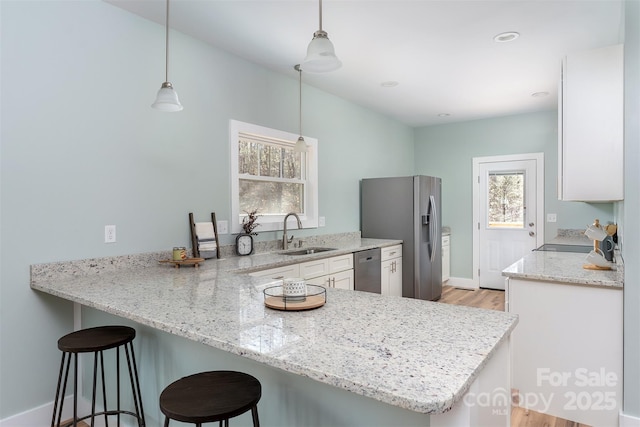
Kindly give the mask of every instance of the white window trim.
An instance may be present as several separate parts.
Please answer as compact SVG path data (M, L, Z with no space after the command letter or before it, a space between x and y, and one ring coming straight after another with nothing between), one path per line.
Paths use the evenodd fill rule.
M238 142L240 133L250 133L290 141L294 144L300 135L230 119L229 126L230 157L231 187L230 185L231 212L230 221L232 234L237 234L242 232L240 216L244 212L240 212L239 205ZM299 215L304 228L318 228L318 157L317 152L318 142L315 138L304 136L308 149L305 168L307 172L307 179L305 203L305 215ZM283 226L284 215L271 215L267 216L260 216L257 222L261 225L254 231L258 233L282 230ZM288 226L295 228L295 221L289 218L292 223Z

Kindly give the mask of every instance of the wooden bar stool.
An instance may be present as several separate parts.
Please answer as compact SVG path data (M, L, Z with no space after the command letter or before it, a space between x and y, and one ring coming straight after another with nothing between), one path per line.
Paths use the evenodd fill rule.
M76 426L79 421L91 418L91 424L93 427L96 416L104 415L105 425L109 425L107 416L117 416L117 426L120 426L120 415L125 414L135 417L139 427L144 427L145 423L139 382L133 346L132 342L136 334L135 329L124 326L102 326L77 331L66 335L58 340L58 348L63 352L60 368L52 421L52 426L60 426L64 400L72 355L74 362L74 399L73 420L66 422L63 426ZM79 417L77 405L78 397L77 383L78 369L78 353L94 353L93 374L93 385L91 411L89 415ZM116 376L117 400L115 409L108 409L106 392L103 350L116 349ZM120 402L120 348L123 348L126 356L135 410L134 412L121 409ZM100 363L103 403L103 411L96 413L96 390L98 370L98 358Z
M168 427L170 419L182 422L192 423L199 427L204 423L219 421L221 427L224 420L224 426L228 427L230 419L251 410L254 427L259 427L257 404L261 397L261 383L254 377L244 373L232 371L211 371L194 374L178 380L166 387L162 392L159 399L161 411L165 414L165 421L164 426Z

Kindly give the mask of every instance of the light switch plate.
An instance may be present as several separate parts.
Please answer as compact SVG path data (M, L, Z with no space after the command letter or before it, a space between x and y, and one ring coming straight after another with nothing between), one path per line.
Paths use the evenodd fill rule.
M557 215L554 213L548 213L547 216L547 222L551 223L555 223L557 220Z
M228 221L226 220L219 220L221 221L217 221L217 228L218 234L228 234Z

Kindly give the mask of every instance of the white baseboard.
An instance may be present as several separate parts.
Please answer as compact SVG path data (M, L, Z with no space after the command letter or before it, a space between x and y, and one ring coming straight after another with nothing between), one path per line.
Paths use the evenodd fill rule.
M629 415L623 414L625 413L620 413L619 423L619 427L640 427L640 418Z
M478 285L472 279L466 278L450 277L450 279L444 283L446 285L464 289L475 290L479 289Z

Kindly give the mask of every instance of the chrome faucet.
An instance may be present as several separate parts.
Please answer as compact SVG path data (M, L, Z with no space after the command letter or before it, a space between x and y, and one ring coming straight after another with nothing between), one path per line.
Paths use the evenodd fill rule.
M292 212L289 212L284 218L284 222L283 241L282 239L283 245L283 250L287 250L288 248L288 244L292 242L293 240L293 235L292 235L290 240L288 239L287 234L287 221L289 217L293 215L296 218L297 222L298 229L302 229L302 224L300 219L296 213Z

